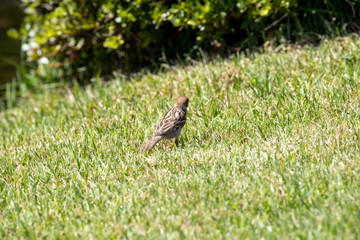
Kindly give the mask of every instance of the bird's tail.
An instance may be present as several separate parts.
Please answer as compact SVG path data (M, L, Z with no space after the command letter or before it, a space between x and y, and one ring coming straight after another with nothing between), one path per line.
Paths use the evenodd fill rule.
M163 137L161 136L154 136L154 137L144 144L142 147L143 150L147 150L148 151L152 149L159 141L163 139Z

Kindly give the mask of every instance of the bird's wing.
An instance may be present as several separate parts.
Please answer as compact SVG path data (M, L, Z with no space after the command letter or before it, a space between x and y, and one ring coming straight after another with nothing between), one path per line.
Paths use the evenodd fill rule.
M155 134L157 136L161 136L166 135L177 130L185 125L186 121L186 113L180 108L182 107L174 107L165 114L165 115L160 121L156 129Z

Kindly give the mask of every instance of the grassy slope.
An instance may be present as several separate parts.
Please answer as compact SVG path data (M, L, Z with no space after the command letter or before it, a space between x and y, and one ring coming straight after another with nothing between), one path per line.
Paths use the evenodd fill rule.
M360 152L359 143L360 41L354 37L324 43L319 47L292 49L279 53L273 50L246 58L241 56L208 64L201 64L156 75L146 74L128 82L116 80L103 86L98 84L84 89L43 90L41 94L30 94L18 107L1 113L0 118L0 221L0 236L63 237L126 237L178 238L184 236L191 238L245 237L254 238L335 238L358 239L360 235ZM187 124L178 149L171 150L172 143L164 142L149 153L140 152L138 147L150 138L158 120L173 104L177 95L189 95L191 107Z

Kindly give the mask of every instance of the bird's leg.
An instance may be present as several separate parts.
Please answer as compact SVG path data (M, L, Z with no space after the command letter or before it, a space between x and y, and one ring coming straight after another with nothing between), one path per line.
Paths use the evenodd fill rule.
M176 147L178 147L178 137L177 139L176 137L175 142Z

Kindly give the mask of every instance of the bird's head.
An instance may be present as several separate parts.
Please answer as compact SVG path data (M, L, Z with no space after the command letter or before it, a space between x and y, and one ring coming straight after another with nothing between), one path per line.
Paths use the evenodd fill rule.
M176 103L175 105L178 106L184 106L188 107L189 99L189 98L185 96L181 96L177 98Z

